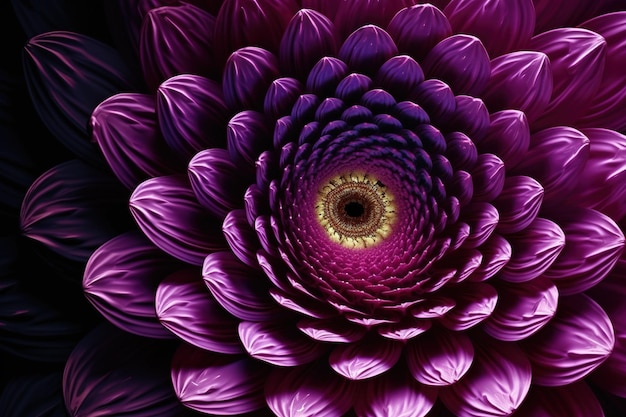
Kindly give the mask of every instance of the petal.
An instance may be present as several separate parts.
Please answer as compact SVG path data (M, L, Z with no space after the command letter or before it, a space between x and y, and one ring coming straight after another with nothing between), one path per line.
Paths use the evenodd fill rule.
M550 321L556 312L559 295L557 288L549 279L539 277L521 285L503 282L498 283L496 287L498 294L498 302L494 311L483 327L486 333L497 339L505 341L516 341L525 339L538 331Z
M500 214L500 220L496 229L500 233L506 234L520 232L531 224L536 217L542 205L544 193L544 188L533 178L526 176L510 176L505 179L502 193L498 197L493 203Z
M171 366L171 381L178 398L183 405L199 412L214 415L236 415L261 409L264 405L263 389L270 370L260 362L244 356L226 355L220 355L202 350L182 343L174 355Z
M172 174L181 169L182 165L176 158L172 158L171 151L161 136L156 119L156 111L154 97L146 94L128 93L121 93L107 99L97 106L91 117L90 124L93 139L97 142L108 164L121 183L131 190L141 182L151 177Z
M535 33L541 33L553 28L574 26L596 15L598 11L607 1L603 0L589 2L586 0L532 0L535 6L536 22Z
M526 153L530 144L530 128L525 114L518 110L504 110L490 115L490 120L489 127L484 137L478 138L472 138L479 152L492 153L502 159L506 167L513 167L521 160Z
M545 53L550 60L554 83L553 93L550 103L539 118L531 124L535 130L551 126L566 125L576 120L583 112L600 85L605 65L606 49L606 41L600 35L585 29L571 28L560 28L535 36L528 45L530 49Z
M83 281L83 289L87 298L96 309L110 322L123 330L140 336L156 338L171 338L171 334L160 324L154 310L155 294L160 281L166 276L180 268L181 263L165 255L139 232L131 231L110 240L97 249L89 259L86 266Z
M335 90L339 82L347 75L348 69L346 64L342 61L333 57L324 57L314 65L309 74L306 81L306 89L319 96L327 96L332 94Z
M486 85L490 75L490 62L487 52L479 39L473 36L462 34L458 34L449 37L438 43L426 56L423 62L424 71L429 78L437 78L447 83L456 94L465 94L475 96L481 94Z
M258 235L252 227L250 227L243 210L232 210L225 218L222 227L223 234L231 250L239 260L250 267L257 269L259 265L257 259L257 252L261 246Z
M226 249L226 243L220 229L220 222L210 217L205 210L196 200L187 179L183 176L167 176L154 178L144 182L137 187L131 196L129 204L131 213L142 231L155 245L167 253L183 261L196 265L202 265L204 258L209 252Z
M452 296L456 302L455 307L442 317L440 321L444 326L452 330L457 331L466 330L478 324L488 318L495 309L498 298L497 292L492 285L481 283L468 283L456 288Z
M100 163L101 157L94 143L90 142L87 128L90 115L95 107L104 99L120 91L131 91L136 89L135 74L125 63L120 55L111 47L88 37L68 32L52 32L43 34L31 39L25 48L24 58L25 78L36 110L46 126L60 142L81 158L93 163Z
M396 13L403 8L413 5L414 1L408 0L348 0L340 2L335 19L336 25L340 32L341 38L345 39L353 32L366 25L375 25L381 27L385 27Z
M484 346L477 346L474 362L470 370L465 377L448 389L441 391L440 398L445 406L456 415L460 417L484 417L509 416L520 406L527 394L531 384L531 367L521 350L516 345L487 340Z
M42 174L31 186L24 199L20 215L20 221L23 234L29 238L41 243L47 248L68 259L84 263L101 244L130 228L126 207L127 193L114 178L78 160L72 160L56 166Z
M296 324L299 330L316 341L324 342L347 343L352 343L362 339L366 335L366 330L362 327L336 318L324 319L319 319L303 318Z
M238 164L245 173L249 172L254 173L254 168L256 161L262 152L269 148L272 140L272 135L264 115L258 112L247 110L234 115L227 125L227 147L232 161Z
M583 293L568 297L561 297L556 315L540 332L522 342L522 346L533 366L533 380L538 384L544 386L561 386L578 381L585 377L607 359L613 350L615 339L613 327L609 318L599 305Z
M304 89L301 83L297 79L286 77L275 79L269 87L264 99L264 103L263 107L264 113L273 119L277 119L289 115L294 104L298 98L303 92Z
M374 80L385 91L393 95L394 98L399 101L412 98L418 85L424 80L424 74L419 64L412 58L406 55L393 56L381 66L376 75Z
M500 0L485 2L481 0L452 0L443 10L449 21L455 33L467 33L478 37L482 40L487 51L493 57L515 50L525 48L533 33L535 24L535 13L532 0Z
M558 256L565 245L565 235L562 229L555 223L546 219L536 217L526 229L506 237L512 248L512 255L510 260L501 271L498 277L506 281L519 283L531 280L539 276L546 271Z
M66 417L67 415L61 388L62 372L53 372L55 373L43 374L26 375L11 379L9 382L3 384L3 388L0 398L0 413L6 417L20 417L24 416L33 417L38 417L42 416L51 417Z
M474 349L471 339L464 333L444 330L445 329L433 329L424 336L410 342L406 348L407 365L414 379L423 384L433 386L447 386L456 383L467 373L473 361Z
M477 157L477 165L471 172L474 190L473 197L473 201L482 201L489 202L500 195L505 184L505 167L503 161L495 155L486 153ZM504 221L501 217L500 224Z
M279 417L342 417L352 406L354 391L354 386L344 379L330 371L325 363L314 363L309 366L289 368L275 368L268 379L265 390L266 401L270 409Z
M448 119L452 116L456 109L456 102L454 94L449 86L445 83L436 79L429 79L419 84L414 101L424 108L432 120L436 123L440 123L445 126Z
M495 207L488 203L476 202L466 208L465 209L462 220L470 226L470 235L464 242L463 247L468 249L480 247L491 235L497 226L499 218L499 214Z
M327 351L326 346L310 339L303 334L297 331L292 323L250 322L242 322L239 326L239 336L246 350L252 357L277 366L295 367L309 363L317 359Z
M379 27L371 25L361 27L353 32L344 42L338 52L338 57L347 64L350 69L354 72L359 72L368 75L374 75L385 61L398 54L398 50L389 34ZM351 14L358 15L356 12Z
M191 4L182 3L178 6L161 7L149 11L144 20L141 30L140 45L140 56L144 77L150 89L155 90L161 82L173 76L184 73L190 73L200 75L209 75L214 65L213 53L213 33L215 26L215 18L203 10Z
M166 143L179 155L185 160L189 160L197 152L210 147L224 147L226 134L225 128L229 115L222 93L221 86L216 82L201 76L189 74L185 74L170 78L162 83L156 91L156 101L159 126Z
M445 157L450 161L451 165L457 169L468 171L475 167L475 165L478 159L478 153L474 141L462 132L451 132L445 136L447 144Z
M585 382L578 382L561 387L534 387L530 392L523 405L514 415L517 417L605 417L601 404L595 394Z
M157 342L126 333L108 324L102 324L87 335L75 348L66 363L63 378L63 388L66 407L71 415L100 415L105 409L107 414L143 417L156 416L178 416L182 410L174 395L168 375L171 355L171 345Z
M555 219L563 230L565 234L565 247L552 265L543 275L552 280L558 286L560 294L569 295L584 291L598 284L612 269L623 252L625 240L623 233L615 222L610 218L595 210L579 208L568 208L568 211L560 211L555 214Z
M490 123L490 116L487 108L482 100L466 95L455 95L456 108L445 129L452 131L460 131L473 138L482 138L488 131Z
M352 344L336 346L332 351L329 358L330 366L339 374L346 378L353 380L360 380L370 378L381 374L389 370L396 364L399 359L403 349L403 344L399 342L386 339L371 337Z
M494 233L480 248L480 252L482 255L482 262L478 269L477 268L467 280L471 282L478 282L485 281L497 274L509 261L512 255L512 248L508 241L501 236Z

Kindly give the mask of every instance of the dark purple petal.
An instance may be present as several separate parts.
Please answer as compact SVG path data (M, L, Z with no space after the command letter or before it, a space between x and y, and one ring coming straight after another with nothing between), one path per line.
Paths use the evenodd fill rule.
M338 52L338 57L347 64L351 71L358 72L368 75L372 75L376 73L383 63L398 53L396 46L389 34L379 27L371 25L367 25L355 30L344 42ZM359 14L351 12L352 16Z
M30 375L23 375L12 379L3 385L3 389L0 395L0 414L6 417L67 417L66 408L63 399L61 386L62 378L62 372L46 373L41 372Z
M157 125L156 104L154 97L146 94L130 93L121 93L107 99L97 106L91 116L90 125L93 139L97 142L108 164L121 183L131 190L141 182L151 177L172 174L184 167L177 158L171 154L171 150L163 139Z
M337 13L334 20L340 32L341 39L345 39L353 32L366 25L375 25L384 28L398 11L405 7L411 6L415 3L410 0L347 0L339 2Z
M474 191L473 196L473 200L478 201L484 201L489 202L500 195L505 184L505 167L503 161L493 154L485 153L477 157L477 162L476 166L471 172ZM502 224L502 212L500 212L501 217L500 222Z
M230 355L220 355L199 349L187 344L181 344L174 355L171 366L171 381L178 398L183 405L199 412L214 415L242 414L260 409L264 406L263 390L270 370L260 362L244 356Z
M493 203L498 210L501 217L496 229L499 233L507 234L519 232L529 226L535 219L541 207L543 201L544 189L535 179L527 176L510 176L505 179L502 193L499 196Z
M329 361L331 367L339 374L346 378L353 380L360 380L370 378L381 374L392 368L398 361L401 355L403 348L403 344L397 341L390 340L372 337L372 338L363 339L353 344L341 345L335 347L330 354Z
M330 2L326 0L301 0L302 8L305 9L312 9L317 11L323 14L330 19L333 20L341 3L337 2Z
M227 147L232 161L237 164L246 172L253 170L256 161L260 154L268 148L272 142L272 135L265 118L261 113L255 111L247 110L237 114L228 122L227 129Z
M466 207L463 216L463 221L470 226L470 235L464 242L463 247L468 248L476 248L483 244L491 235L497 226L499 218L499 214L495 207L489 203L477 202L470 206Z
M189 73L199 75L209 75L214 67L213 48L213 36L215 25L215 18L203 10L191 4L181 2L181 6L161 7L151 10L144 19L141 31L140 44L140 56L144 77L150 89L155 90L161 82L173 76L184 73Z
M599 9L611 0L600 0L589 3L587 0L532 0L535 6L536 24L535 33L540 33L554 28L574 26L596 15Z
M222 230L230 249L240 261L249 266L255 268L259 266L256 253L261 246L258 235L253 227L250 226L243 210L232 210L224 219L224 223L222 223Z
M377 84L387 92L393 95L394 98L399 101L410 99L415 96L415 90L424 79L424 74L420 66L414 59L407 55L400 55L393 57L384 63L378 71L374 79Z
M102 415L103 409L108 414L123 416L151 417L156 415L163 416L179 416L182 410L174 395L168 375L171 355L171 345L132 335L107 324L103 324L87 335L76 347L70 356L66 364L63 377L63 388L66 407L71 415L76 416L80 415L91 416Z
M530 391L526 399L520 409L514 414L517 417L605 417L602 406L595 394L585 382L577 382L561 387L534 387Z
M283 77L273 81L269 87L265 96L263 108L265 114L274 119L289 115L294 104L298 98L303 92L304 89L301 83L296 79L287 77Z
M154 178L144 182L137 187L131 196L129 202L131 213L142 231L156 246L174 257L195 265L202 265L205 256L211 252L225 249L226 245L221 230L220 222L208 215L203 207L196 201L195 196L185 176L168 176Z
M453 131L460 131L477 140L485 136L489 128L490 122L490 117L488 109L481 99L472 97L467 95L457 95L455 98L456 108L454 113L449 120L445 129Z
M532 0L499 0L486 3L482 0L452 0L443 10L448 19L455 33L466 33L477 36L482 40L487 51L493 57L515 50L525 48L533 33L535 24L535 13Z
M84 263L94 251L103 243L128 229L130 225L126 209L127 193L113 177L78 160L73 160L58 165L44 173L33 183L25 196L20 215L20 221L23 234L29 238L41 243L47 248L68 259Z
M189 160L197 152L210 147L224 147L226 140L226 133L225 126L230 115L224 100L221 87L218 83L202 76L187 74L183 74L164 81L159 87L156 93L157 112L159 125L166 143L179 155L185 160Z
M94 108L104 99L120 91L131 91L136 89L135 75L115 50L108 45L82 35L66 32L50 32L32 38L26 46L24 56L25 77L34 106L45 125L60 142L81 158L91 162L100 163L101 157L95 144L90 142L87 128L89 119Z
M563 386L580 380L588 375L610 356L615 343L614 329L611 321L605 312L595 301L583 294L578 294L570 297L560 297L557 313L543 329L530 338L523 341L522 346L533 366L533 380L538 384L544 386Z
M530 130L527 118L523 112L516 110L506 110L490 114L490 124L485 136L480 138L472 138L477 147L480 152L496 154L504 162L506 167L513 167L520 161L527 152L530 142Z
M110 240L97 249L89 259L86 266L83 281L83 289L86 297L91 303L109 322L126 331L140 336L156 338L171 338L171 334L162 326L157 317L154 307L156 290L161 280L181 267L181 263L164 254L139 232L133 231L121 235Z
M432 119L437 122L447 123L448 119L453 115L456 109L456 102L454 94L448 85L441 81L436 79L428 79L420 84L416 92L415 100L414 101L424 108Z
M472 282L479 282L487 280L497 274L509 261L512 255L512 248L508 241L501 236L494 233L480 248L480 252L482 255L482 261L480 266L470 276L468 280Z

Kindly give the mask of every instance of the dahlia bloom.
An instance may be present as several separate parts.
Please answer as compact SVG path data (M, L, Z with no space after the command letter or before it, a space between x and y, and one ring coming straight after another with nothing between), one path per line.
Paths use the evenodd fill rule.
M119 49L77 33L58 31L34 36L25 47L24 64L30 94L42 121L77 157L45 172L30 187L21 206L21 232L63 258L86 265L82 285L87 299L110 324L98 327L77 345L66 363L63 385L66 407L71 415L178 415L180 404L204 415L356 416L604 416L599 391L626 398L626 312L621 301L626 294L623 221L626 214L626 112L626 14L612 1L451 0L424 4L409 0L279 1L207 1L139 0L109 4L112 20L125 29L116 32Z

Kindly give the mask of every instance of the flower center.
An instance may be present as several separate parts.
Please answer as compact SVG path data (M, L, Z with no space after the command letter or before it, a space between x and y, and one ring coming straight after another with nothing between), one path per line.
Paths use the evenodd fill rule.
M366 173L351 172L333 177L322 185L318 192L315 208L319 222L331 240L347 248L364 248L371 247L379 243L391 233L391 227L395 219L395 208L393 196L382 182Z

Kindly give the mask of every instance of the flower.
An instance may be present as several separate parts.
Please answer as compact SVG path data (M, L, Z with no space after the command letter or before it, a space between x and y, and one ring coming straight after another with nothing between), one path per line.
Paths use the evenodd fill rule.
M103 317L125 333L104 324L80 342L69 358L64 372L64 394L69 413L82 416L115 399L111 407L140 415L173 415L179 411L161 367L170 353L170 338L180 341L171 361L171 384L178 400L190 409L210 415L264 413L285 416L455 415L468 416L604 415L597 391L626 397L622 308L624 177L626 76L622 73L626 14L610 1L562 5L540 0L453 0L421 5L409 0L324 2L312 1L139 1L109 6L111 14L124 24L129 59L104 43L73 32L51 32L33 37L25 48L26 80L43 123L80 158L53 167L31 185L21 206L22 233L65 258L86 264L82 286L88 299Z

